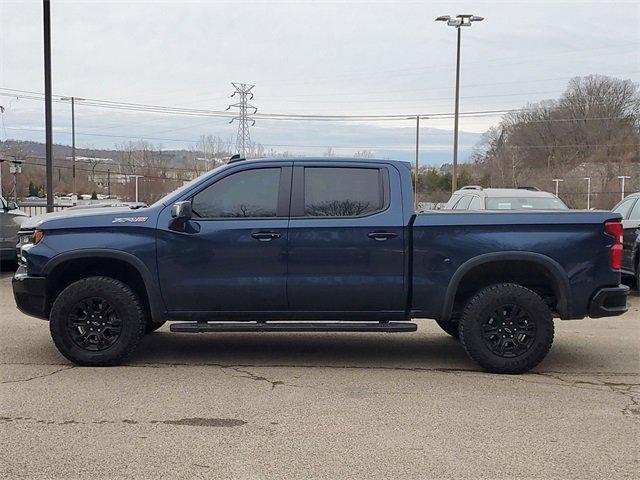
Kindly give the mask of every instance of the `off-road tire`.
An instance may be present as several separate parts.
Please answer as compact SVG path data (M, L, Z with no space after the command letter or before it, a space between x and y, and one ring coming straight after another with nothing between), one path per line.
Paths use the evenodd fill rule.
M148 317L147 316L145 323L145 334L149 334L152 333L164 325L167 322L163 321L158 323L153 321Z
M436 322L441 329L448 334L454 338L459 339L459 322L446 321L436 320Z
M531 290L516 284L504 283L489 286L480 290L467 302L460 321L459 329L461 342L468 355L485 370L492 373L513 374L522 373L528 371L540 363L550 350L554 336L554 327L552 314L548 307L541 297ZM490 340L486 340L486 322L493 322L494 312L499 311L504 305L514 305L526 313L527 322L533 322L535 330L529 347L522 353L509 357L495 353L488 344Z
M52 307L49 319L51 336L60 353L75 364L83 366L105 366L121 364L135 351L144 332L146 319L143 308L139 299L132 289L122 282L113 278L101 276L95 276L83 279L73 283L67 287L59 294ZM120 332L115 342L104 350L92 351L81 347L74 341L68 325L71 311L77 303L93 297L102 298L110 304L117 313L120 323Z

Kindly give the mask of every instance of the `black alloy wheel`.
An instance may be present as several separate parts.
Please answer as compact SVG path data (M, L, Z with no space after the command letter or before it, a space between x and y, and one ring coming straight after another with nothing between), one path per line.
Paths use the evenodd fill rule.
M512 304L504 304L497 308L483 321L482 326L483 339L489 350L495 354L505 358L510 358L520 356L530 349L535 341L537 329L535 322L531 320L530 315L527 311L518 305Z
M72 340L78 347L90 351L101 351L109 348L119 340L122 327L122 322L115 308L106 299L99 297L89 297L78 302L69 310L67 328Z

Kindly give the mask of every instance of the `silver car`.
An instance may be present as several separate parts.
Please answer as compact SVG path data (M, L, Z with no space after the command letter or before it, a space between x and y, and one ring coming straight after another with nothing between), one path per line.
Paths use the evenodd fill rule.
M11 263L15 262L17 258L16 253L16 246L18 242L18 232L23 222L29 218L27 214L18 208L17 204L12 201L9 202L0 196L1 205L0 214L0 260L3 266L7 263Z

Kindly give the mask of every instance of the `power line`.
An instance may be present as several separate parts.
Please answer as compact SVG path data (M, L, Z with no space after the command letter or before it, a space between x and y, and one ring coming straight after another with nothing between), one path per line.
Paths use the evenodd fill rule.
M83 102L83 106L90 106L120 110L192 116L235 118L235 115L226 111L219 111L203 109L189 109L181 107L175 107L141 104L104 100L87 99ZM409 117L414 120L417 113L356 115L340 114L301 114L275 113L257 113L253 117L271 120L298 120L311 119L319 121L382 121L405 120ZM461 112L459 116L485 116L493 114L499 115L504 113L530 111L533 107L514 108ZM454 115L450 112L426 112L419 114L421 118L429 117L433 119L439 118L446 119ZM19 95L0 92L0 95L43 101L41 97L30 95ZM0 87L1 90L32 93L36 95L43 95L37 92ZM613 117L589 118L590 119L613 119ZM256 108L251 105L247 108ZM544 121L556 121L554 119ZM566 119L567 122L574 119Z

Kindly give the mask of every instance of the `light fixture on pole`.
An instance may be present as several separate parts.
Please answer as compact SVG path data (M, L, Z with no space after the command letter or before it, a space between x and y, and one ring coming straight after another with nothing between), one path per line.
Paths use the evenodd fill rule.
M72 166L73 190L72 194L77 196L76 185L76 159L75 136L75 102L84 100L86 99L72 96L70 97L61 97L60 100L65 101L70 101L71 103L72 134Z
M586 177L583 179L587 181L587 210L591 209L590 208L591 187L591 177Z
M626 176L622 175L624 176L618 176L617 178L621 180L621 200L624 199L625 195L625 180L631 178L630 176Z
M555 178L557 179L553 179L553 182L555 182L555 194L557 198L559 195L559 183L564 181L563 179L559 179Z
M460 14L453 18L450 16L439 16L434 20L446 22L448 26L456 27L457 31L457 44L456 67L455 96L454 129L453 169L452 172L452 192L457 191L457 165L458 143L459 106L460 55L461 32L460 27L469 27L473 22L484 21L483 17L467 14Z

